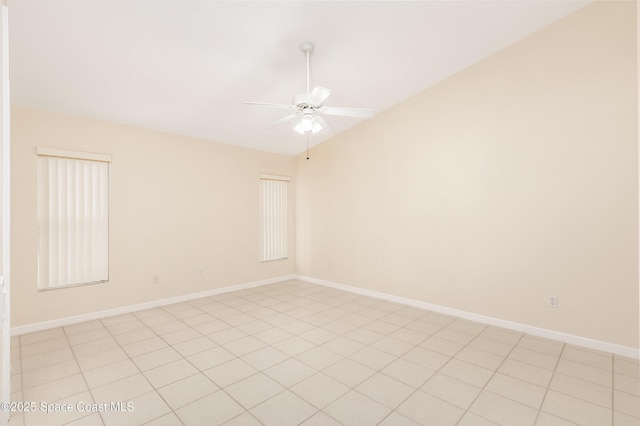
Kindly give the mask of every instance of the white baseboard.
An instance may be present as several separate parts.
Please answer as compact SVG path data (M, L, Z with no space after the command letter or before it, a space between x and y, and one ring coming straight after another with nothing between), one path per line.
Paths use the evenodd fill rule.
M296 275L287 275L273 278L208 290L202 292L194 293L127 306L80 315L15 327L11 329L11 335L17 335L59 327L97 319L120 315L192 300L221 294L250 288L272 284L293 279L296 279Z
M356 287L297 274L296 278L303 281L363 295L419 308L503 328L525 333L532 335L601 351L612 353L631 358L640 359L640 349L620 345L573 335L528 325L450 308L421 301Z
M294 279L350 292L419 308L482 323L562 342L615 354L631 358L640 359L640 349L620 345L596 340L491 317L412 299L315 278L302 275L292 275L283 276L225 287L132 305L75 316L21 326L12 328L11 335L17 335L109 317L168 305L235 291L267 285Z

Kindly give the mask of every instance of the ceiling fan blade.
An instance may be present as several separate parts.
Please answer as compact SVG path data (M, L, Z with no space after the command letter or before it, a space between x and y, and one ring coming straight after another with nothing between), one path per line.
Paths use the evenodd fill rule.
M324 88L317 86L313 90L308 96L307 101L308 104L316 106L322 105L323 102L330 96L331 92L329 89Z
M259 102L244 102L242 103L248 105L263 106L276 108L289 109L295 110L296 106L292 105L282 104L269 103Z
M348 117L359 118L372 118L375 114L375 110L369 109L359 108L355 108L333 107L326 106L319 109L320 112L324 114Z
M298 116L298 115L294 113L289 115L288 115L274 122L274 123L267 127L268 128L272 128L277 126L283 123L285 123L294 119Z

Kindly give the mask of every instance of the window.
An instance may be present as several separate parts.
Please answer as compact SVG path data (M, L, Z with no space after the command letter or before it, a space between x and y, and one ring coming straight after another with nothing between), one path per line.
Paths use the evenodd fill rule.
M93 154L38 147L37 151L38 159L38 289L49 289L108 281L109 172L110 155Z
M261 191L261 230L262 234L261 243L261 261L272 261L288 258L288 189L289 177L269 175L263 175L260 177Z

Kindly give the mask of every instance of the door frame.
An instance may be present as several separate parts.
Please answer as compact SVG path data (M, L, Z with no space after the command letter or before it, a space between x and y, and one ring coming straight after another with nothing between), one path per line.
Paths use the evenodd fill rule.
M1 174L2 190L1 229L2 241L0 242L2 255L0 274L3 278L0 288L0 299L2 303L0 307L0 322L1 326L0 337L1 341L0 364L0 391L3 402L9 402L11 391L11 370L10 365L11 353L10 348L11 340L10 317L10 243L11 239L10 230L10 202L11 198L10 193L10 103L8 21L9 10L5 0L1 1L0 39L0 71L1 115L0 119L1 135ZM9 422L9 412L3 410L0 419L3 425Z

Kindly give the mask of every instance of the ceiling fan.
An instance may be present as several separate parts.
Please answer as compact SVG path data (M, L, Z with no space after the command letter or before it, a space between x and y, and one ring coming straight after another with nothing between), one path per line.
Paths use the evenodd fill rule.
M301 134L316 133L323 129L330 129L329 125L321 115L330 115L357 118L371 118L375 115L375 111L371 109L324 106L324 103L332 92L328 89L317 86L310 92L310 57L314 49L314 45L310 42L303 42L300 47L306 58L306 92L295 96L292 104L281 104L258 102L244 102L244 104L270 107L291 110L290 114L275 122L273 126L297 119L294 129Z

